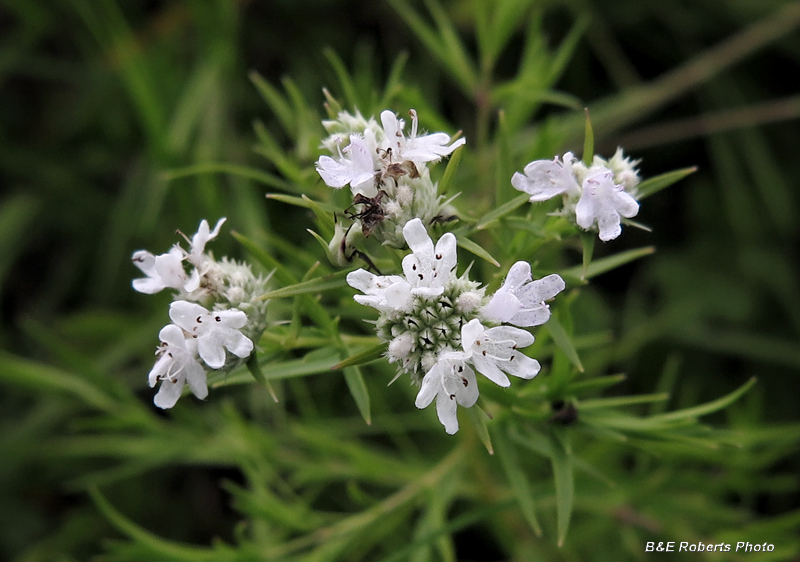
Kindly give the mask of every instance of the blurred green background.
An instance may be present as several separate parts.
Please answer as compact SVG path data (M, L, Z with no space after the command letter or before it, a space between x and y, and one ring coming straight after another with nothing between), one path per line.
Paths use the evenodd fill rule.
M285 76L319 116L324 115L322 87L343 98L333 53L354 73L359 96L387 80L398 56L407 55L400 108L431 106L470 140L481 137L475 108L482 105L430 52L396 9L407 4L427 15L425 3L340 0L199 1L3 0L0 10L0 282L2 289L0 343L0 558L11 560L84 560L105 552L109 559L155 559L135 550L115 550L105 540L125 541L85 492L88 483L117 482L104 492L122 512L151 531L177 541L210 545L214 536L231 543L242 532L234 487L245 482L240 468L200 452L180 468L119 465L117 458L137 459L135 450L122 451L126 427L98 450L69 441L71 435L102 434L112 422L90 415L74 383L60 377L61 370L75 372L115 394L132 387L144 405L152 399L145 379L169 297L149 297L132 292L130 254L141 247L160 252L173 242L175 227L191 234L201 218L228 217L228 226L267 246L277 244L267 233L292 236L319 259L318 246L306 233L307 215L265 198L271 180L234 173L178 174L190 166L225 172L220 163L277 171L254 150L253 120L260 119L287 147L292 144L248 77L253 70L277 86ZM544 47L553 49L577 30L583 32L555 87L592 111L598 153L610 155L618 144L637 159L644 177L696 164L699 172L644 202L637 220L652 227L653 233L627 228L612 250L655 245L656 254L598 278L592 296L603 316L582 319L587 325L612 328L614 339L603 360L628 374L620 393L645 393L672 387L671 407L710 401L756 376L758 383L738 404L709 421L754 429L752 445L723 472L714 457L702 458L682 482L680 463L665 471L658 458L641 463L631 453L619 452L619 489L643 482L668 512L674 491L688 491L698 513L723 522L730 536L762 522L784 541L800 528L798 391L800 378L800 307L797 179L800 175L799 3L780 0L555 0L533 2L525 17L540 22ZM581 112L547 103L536 114L537 132L568 150L581 147ZM509 535L471 526L453 539L460 560L512 559ZM596 516L620 531L600 559L644 558L642 538L627 529L647 529L649 520L621 511ZM469 51L476 50L475 1L441 2ZM496 76L510 78L521 55L525 20L497 59ZM237 416L223 409L204 418L183 413L187 425L229 423ZM223 235L214 245L215 254L244 256L231 237ZM297 141L297 158L311 166L317 149ZM580 559L551 545L539 555ZM592 548L579 531L566 540ZM42 386L25 370L36 370L49 384ZM681 540L656 533L646 540ZM580 516L591 527L591 505Z

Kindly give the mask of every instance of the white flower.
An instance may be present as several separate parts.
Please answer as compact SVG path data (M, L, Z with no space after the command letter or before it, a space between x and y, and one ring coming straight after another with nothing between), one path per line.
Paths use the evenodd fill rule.
M359 192L368 197L376 197L377 191L375 184L375 176L376 172L371 150L362 137L354 134L350 136L350 144L338 153L340 157L336 160L328 156L321 156L317 163L316 168L325 183L329 186L337 189L349 184L354 194Z
M166 288L183 289L187 282L187 277L182 265L183 253L179 248L172 248L168 253L156 256L145 250L140 250L133 253L132 258L134 265L142 271L147 277L134 279L132 283L133 287L136 291L148 294L154 294Z
M477 370L499 386L506 387L510 386L510 381L503 371L515 376L525 379L531 379L540 371L540 363L517 350L531 345L534 341L534 337L527 331L509 326L502 326L486 329L477 319L473 319L462 327L461 335L462 347Z
M440 238L435 247L422 222L418 217L406 223L403 229L403 234L412 253L403 258L402 267L407 280L412 288L411 292L416 295L435 296L442 294L445 284L449 281L451 273L457 262L457 242L455 236L451 233L446 233Z
M160 330L159 337L162 342L157 352L160 356L149 374L149 385L153 388L161 380L161 386L154 399L155 406L165 409L173 407L181 395L184 385L188 383L190 390L200 399L205 399L208 393L206 378L206 372L196 358L197 345L194 339L186 339L182 329L172 323Z
M596 169L590 169L589 173L583 183L583 193L575 208L576 222L581 228L588 230L596 223L598 227L600 239L604 241L615 239L621 232L620 216L630 218L638 214L639 204L623 187L614 183L614 174L606 168L601 167Z
M512 266L503 284L492 297L487 305L482 309L481 313L484 318L498 323L507 322L517 326L530 327L544 324L550 317L549 306L544 302L553 298L566 287L562 278L556 274L552 274L532 282L531 269L527 262L519 261Z
M169 315L173 322L182 328L193 338L197 340L197 350L199 355L208 366L213 369L218 369L224 366L226 358L225 348L240 359L249 356L253 349L253 342L239 331L247 322L247 317L245 313L235 309L219 311L209 311L200 305L185 301L176 301L170 304Z
M437 161L450 154L457 148L465 144L467 139L461 138L448 145L451 137L442 132L417 137L418 127L418 120L416 111L412 109L410 113L412 121L411 135L406 139L403 133L404 123L391 111L387 110L382 112L380 116L386 136L388 146L392 151L394 160L398 162L408 160L416 162L426 162Z
M511 180L512 186L516 189L530 194L530 202L539 202L547 200L560 194L575 195L580 194L580 187L573 172L574 155L568 151L563 157L562 162L557 155L552 161L546 160L533 161L524 167L524 175L516 171Z
M227 219L224 217L219 219L212 232L207 220L203 219L200 224L197 233L192 237L191 244L191 248L189 254L189 261L196 266L202 262L206 243L216 237L219 233L221 227Z
M427 407L436 397L436 404L437 414L447 433L452 435L458 431L458 424L456 412L458 404L464 407L472 407L478 399L479 393L475 373L466 362L466 354L455 352L449 352L442 355L425 376L415 402L416 407L421 409Z
M615 153L605 164L614 174L614 179L615 183L620 184L630 193L635 195L635 189L640 180L636 167L641 160L634 160L625 156L621 147L618 147Z
M353 299L361 304L372 307L382 312L390 313L395 312L407 312L411 309L412 299L411 286L406 280L399 276L377 276L363 269L359 269L348 274L346 278L348 285L360 291L365 295L355 295Z

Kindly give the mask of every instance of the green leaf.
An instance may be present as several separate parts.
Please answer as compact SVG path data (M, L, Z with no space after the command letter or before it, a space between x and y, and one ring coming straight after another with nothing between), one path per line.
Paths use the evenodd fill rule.
M746 383L736 390L716 400L697 406L650 417L649 419L655 421L673 421L689 419L695 419L701 416L715 412L727 407L743 395L756 383L757 379L752 376Z
M636 198L640 201L692 174L697 171L698 167L694 166L673 171L650 178L639 183L636 189Z
M585 279L589 279L596 276L626 264L640 258L651 254L655 252L655 247L649 246L623 252L594 261L586 268ZM583 265L560 271L561 276L569 277L580 280L583 272Z
M586 166L591 166L594 153L594 135L590 117L588 108L585 108L585 132L583 156L582 158L583 162Z
M281 284L290 284L296 282L295 278L279 260L261 248L258 244L236 231L232 231L231 234L245 249L250 255L268 271L275 271L275 275Z
M360 369L354 366L344 368L344 376L349 390L361 414L367 425L371 425L370 400L367 387Z
M486 423L486 415L480 407L474 406L469 408L465 408L468 417L475 429L478 436L490 455L494 454L491 440Z
M264 375L261 369L260 362L259 364L257 351L253 351L246 361L246 367L256 381L263 386L266 387L274 401L277 403L278 399L274 389L268 379Z
M290 105L276 89L255 70L249 73L249 77L264 100L270 107L280 122L286 132L293 136L296 134L296 126L294 114Z
M498 207L485 215L477 222L473 228L476 230L482 230L488 227L492 223L497 220L512 212L530 200L528 194L522 194Z
M344 63L334 50L327 46L323 51L324 56L329 61L339 81L345 99L347 103L351 108L355 108L359 106L355 85Z
M463 146L458 148L451 154L443 175L437 187L438 193L447 193L448 190L452 182L460 162L463 149Z
M654 394L606 398L600 398L581 401L578 406L580 411L584 411L594 409L610 408L647 403L663 402L669 399L670 393L659 393Z
M458 237L458 245L468 251L492 264L497 267L501 266L486 250L476 243L469 239L464 237Z
M144 529L124 516L110 504L95 486L90 486L87 491L97 507L115 528L152 551L172 560L191 562L197 562L219 560L223 553L218 550L222 548L228 550L228 546L223 548L222 543L217 543L214 550L190 546L183 544L166 540Z
M337 356L328 347L326 356L320 357L315 356L313 359L303 358L277 362L273 360L266 360L260 366L261 378L265 381L285 379L323 373L328 373L337 360ZM241 369L229 375L219 372L215 372L209 375L209 384L214 388L252 382L252 376L249 371Z
M499 428L494 434L494 443L509 484L523 515L537 536L541 536L542 531L536 513L535 504L529 481L519 462L514 444L510 442L504 432L506 428Z
M379 343L373 347L344 359L335 365L331 367L331 370L336 370L351 366L357 366L365 364L380 358L386 351L388 344L384 343Z
M553 314L545 325L554 342L564 353L570 361L580 372L585 371L575 348L572 343L571 339L557 318Z
M582 244L582 270L581 279L585 280L591 261L594 249L596 238L596 236L594 232L581 231L580 236Z
M551 460L554 475L556 500L558 547L563 546L568 529L573 507L574 489L572 454L567 431L562 428L554 428L550 436L552 453Z
M258 182L271 187L285 191L292 192L297 191L295 187L291 184L280 178L256 168L240 165L228 163L205 163L171 170L162 173L162 178L166 181L172 181L181 178L198 175L219 173L224 174L229 174Z
M288 204L312 210L315 208L327 213L334 213L340 211L339 208L331 204L312 200L305 196L298 197L284 194L272 193L266 194L266 198L282 202Z
M571 383L566 389L567 394L577 394L590 391L601 390L617 384L627 379L625 374L614 375L592 378L587 380L579 381Z
M347 271L341 271L333 274L317 278L291 285L272 291L266 293L259 298L263 300L278 298L284 298L303 294L316 293L328 290L346 287L347 285L345 278Z

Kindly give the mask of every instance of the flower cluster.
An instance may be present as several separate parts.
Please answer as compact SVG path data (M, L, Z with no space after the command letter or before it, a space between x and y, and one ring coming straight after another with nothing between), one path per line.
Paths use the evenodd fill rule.
M560 213L573 219L578 226L585 230L598 230L600 240L607 241L617 238L621 232L621 217L632 218L638 213L639 205L635 197L639 177L635 166L639 163L625 157L619 148L609 161L595 155L592 165L588 167L568 151L561 159L532 161L524 169L524 174L516 172L510 181L515 189L530 194L530 202L539 202L563 195L563 207Z
M185 384L200 400L207 396L207 372L211 370L230 370L253 352L254 343L266 327L266 301L259 298L265 291L266 279L253 274L249 266L224 258L218 261L205 250L205 244L217 236L225 219L219 220L212 231L206 219L201 222L197 233L189 241L191 247L188 251L177 245L164 254L156 255L144 250L135 251L131 260L146 276L132 281L132 286L140 293L154 294L168 287L176 291L175 300L170 306L169 315L172 322L159 332L160 344L156 352L158 358L149 375L149 383L152 388L160 381L161 385L153 403L162 408L172 408L179 398ZM192 272L187 274L185 264L190 266Z
M398 376L408 372L413 382L421 385L416 401L417 408L425 408L436 398L438 417L448 433L453 434L458 430L456 406L471 407L479 397L475 369L501 387L511 386L507 374L526 379L533 378L540 370L539 363L518 350L532 344L535 338L527 331L520 328L541 325L549 319L550 313L546 302L564 289L564 281L556 274L532 282L530 265L521 261L514 264L501 288L488 300L484 295L484 289L465 275L459 277L455 274L457 241L453 233L446 233L434 244L419 218L408 221L402 231L411 252L402 261L403 275L380 276L361 269L349 273L346 282L363 293L354 297L357 302L377 309L380 313L376 326L379 338L388 343L387 360L398 363Z
M411 130L408 136L404 133L405 122L388 109L380 114L381 126L374 118L366 119L357 112L355 116L342 111L336 120L322 122L330 136L321 144L335 156L322 155L317 162L316 168L324 182L329 186L337 189L349 185L354 198L352 207L360 210L349 214L353 222L352 228L339 227L330 247L331 260L341 266L352 257L352 248L356 237L374 235L380 242L398 248L403 246L402 228L411 219L420 218L426 223L441 215L447 205L437 193L437 187L431 180L427 164L441 160L466 142L463 137L454 141L446 133L418 134L418 121L416 111L410 110Z

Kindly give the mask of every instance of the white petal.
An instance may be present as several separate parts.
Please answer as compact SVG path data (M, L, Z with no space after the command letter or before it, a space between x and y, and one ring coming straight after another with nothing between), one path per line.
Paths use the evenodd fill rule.
M516 352L511 355L512 359L508 361L503 361L500 367L510 374L525 379L530 379L537 375L541 368L539 362L527 356L520 352Z
M438 362L428 371L423 380L420 390L415 400L415 406L420 409L427 407L433 400L437 393L441 388L442 369L445 367Z
M163 380L158 392L154 398L154 404L158 407L164 409L172 408L176 403L180 397L184 386L184 380L181 376L174 380Z
M134 265L147 275L150 276L154 273L155 257L151 252L144 250L138 250L132 254L132 261Z
M254 346L253 342L239 331L231 329L226 331L224 342L225 347L233 354L241 358L245 358L249 357L253 350Z
M190 277L183 286L184 290L190 293L194 291L199 288L200 282L200 274L197 268L194 268Z
M523 348L531 345L534 341L534 336L527 331L522 329L509 326L497 326L489 329L485 331L485 335L486 339L491 346L507 346L509 342L519 348Z
M215 323L214 326L223 326L227 328L238 329L244 327L247 322L247 314L237 309L230 309L232 310L217 311L213 311L209 313Z
M479 390L475 374L472 368L465 364L462 372L458 373L461 379L459 383L459 389L456 395L456 399L459 405L466 407L471 407L476 403L479 396Z
M522 304L526 308L553 298L560 292L565 289L565 282L558 274L551 274L541 279L531 282L521 289L517 294Z
M639 204L630 194L623 190L619 190L615 195L614 200L615 207L621 215L627 218L631 218L637 215L639 210Z
M403 229L403 235L411 251L421 260L433 257L434 249L434 245L425 227L419 218L414 218L406 223Z
M516 291L528 282L532 280L530 263L524 261L517 261L511 267L501 288L512 292Z
M159 277L149 277L147 278L139 278L132 281L133 288L138 292L146 294L154 294L159 292L166 287Z
M174 359L170 356L164 353L155 363L148 376L148 381L150 388L154 387L160 378L167 373Z
M198 353L205 363L212 369L220 369L225 363L226 356L221 334L217 333L211 333L197 339Z
M519 299L510 292L499 292L494 294L491 299L481 311L481 315L487 319L496 322L507 322L517 314L521 307Z
M375 279L377 276L361 268L346 275L346 282L352 287L366 294L375 284Z
M188 332L193 333L197 333L198 324L197 319L209 313L207 309L197 304L186 301L175 301L170 305L169 316L173 322Z
M193 360L189 365L186 366L186 381L190 389L195 396L200 399L204 399L208 396L208 391L206 373L200 364Z
M327 186L335 188L340 188L350 183L352 176L350 167L339 163L329 156L323 155L319 159L315 167Z
M160 329L159 336L160 341L168 343L170 345L182 350L186 350L186 338L182 329L178 326L174 324L170 324Z
M494 360L486 357L479 353L474 353L471 359L476 369L494 383L502 387L509 387L511 383L507 376L499 368Z
M438 418L445 428L446 432L451 435L455 434L458 430L457 409L457 404L455 398L441 392L437 394L436 403L436 407Z
M540 304L540 305L525 309L522 309L507 321L515 326L528 327L532 327L541 325L547 322L551 315L549 306L545 304Z
M485 330L485 329L478 319L473 319L463 326L461 330L461 340L463 349L468 355L472 353L472 348L478 338Z
M186 280L186 275L183 268L182 257L179 250L173 248L169 253L156 256L154 267L156 272L167 287L179 289L183 286Z

